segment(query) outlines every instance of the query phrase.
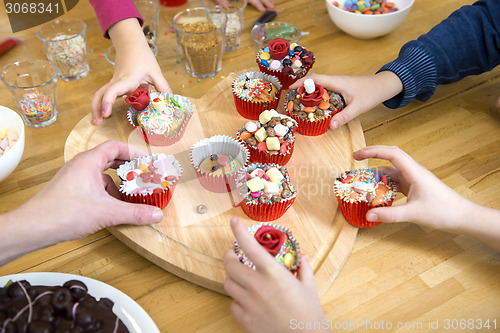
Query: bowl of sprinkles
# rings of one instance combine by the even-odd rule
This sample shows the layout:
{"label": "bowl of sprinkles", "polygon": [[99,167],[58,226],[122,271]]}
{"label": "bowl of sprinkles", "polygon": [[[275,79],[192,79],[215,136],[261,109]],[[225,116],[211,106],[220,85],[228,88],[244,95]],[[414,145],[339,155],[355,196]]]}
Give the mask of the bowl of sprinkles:
{"label": "bowl of sprinkles", "polygon": [[340,29],[351,36],[362,39],[370,39],[380,37],[388,34],[396,29],[405,19],[408,15],[413,5],[414,0],[394,0],[390,1],[384,0],[361,0],[357,1],[351,0],[325,0],[327,9],[330,17],[334,24]]}

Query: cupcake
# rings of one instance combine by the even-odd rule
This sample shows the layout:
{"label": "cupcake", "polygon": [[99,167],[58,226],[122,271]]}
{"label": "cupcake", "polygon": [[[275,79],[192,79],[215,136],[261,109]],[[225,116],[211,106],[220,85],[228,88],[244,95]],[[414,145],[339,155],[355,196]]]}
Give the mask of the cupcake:
{"label": "cupcake", "polygon": [[235,180],[239,172],[248,165],[250,154],[248,149],[240,142],[228,136],[218,135],[202,140],[193,145],[190,151],[190,159],[199,180],[203,187],[210,191],[220,193],[229,192],[235,188]]}
{"label": "cupcake", "polygon": [[[290,230],[282,226],[270,223],[260,223],[250,226],[248,229],[251,235],[275,258],[277,262],[281,264],[294,274],[300,266],[301,260],[300,246]],[[255,269],[254,265],[240,247],[237,241],[235,241],[235,251],[240,261],[249,267]]]}
{"label": "cupcake", "polygon": [[171,155],[167,155],[160,153],[134,159],[121,165],[116,171],[121,180],[119,191],[123,200],[127,202],[147,204],[156,206],[161,209],[165,208],[172,197],[175,186],[182,174],[182,169],[180,163]]}
{"label": "cupcake", "polygon": [[256,163],[249,166],[241,172],[238,176],[236,185],[241,199],[241,206],[246,215],[251,218],[258,221],[265,222],[275,220],[281,217],[291,206],[295,200],[297,192],[290,182],[289,176],[286,168],[275,164],[264,164]]}
{"label": "cupcake", "polygon": [[290,92],[287,96],[285,104],[285,109],[288,115],[297,121],[298,125],[298,132],[304,135],[315,136],[323,134],[328,130],[330,119],[344,108],[345,104],[342,96],[326,89],[315,83],[313,79],[305,79],[304,86]]}
{"label": "cupcake", "polygon": [[371,208],[380,207],[391,206],[397,193],[397,185],[386,175],[380,172],[366,169],[348,171],[341,174],[334,183],[334,191],[336,196],[342,213],[346,220],[352,225],[360,227],[372,227],[380,224],[382,222],[370,222],[366,220],[366,214]]}
{"label": "cupcake", "polygon": [[283,89],[288,89],[290,85],[302,77],[305,76],[312,67],[315,61],[314,54],[310,51],[296,43],[290,44],[286,39],[276,38],[269,42],[268,46],[258,52],[256,57],[256,61],[261,72],[275,76],[279,79]]}
{"label": "cupcake", "polygon": [[159,146],[166,146],[171,145],[179,141],[182,137],[193,112],[191,103],[188,98],[178,95],[154,92],[151,93],[146,89],[139,88],[125,99],[130,106],[127,113],[127,118],[129,122],[146,141],[152,145]]}
{"label": "cupcake", "polygon": [[259,115],[259,121],[255,122],[251,121],[246,123],[246,125],[240,128],[237,133],[237,138],[247,146],[250,152],[250,161],[256,163],[272,163],[281,165],[285,165],[290,159],[293,153],[295,138],[294,133],[297,128],[297,122],[288,116],[282,115],[274,110],[266,110]]}
{"label": "cupcake", "polygon": [[276,109],[280,100],[281,84],[276,77],[259,72],[247,72],[237,77],[232,84],[232,91],[238,113],[244,117],[249,119],[258,120],[259,114],[265,110]]}

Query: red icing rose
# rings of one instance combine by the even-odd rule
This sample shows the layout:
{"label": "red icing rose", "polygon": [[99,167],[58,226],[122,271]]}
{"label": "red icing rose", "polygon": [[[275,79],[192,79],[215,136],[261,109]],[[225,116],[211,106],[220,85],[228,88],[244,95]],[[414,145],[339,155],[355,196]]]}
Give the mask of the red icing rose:
{"label": "red icing rose", "polygon": [[290,42],[282,38],[275,38],[269,42],[269,47],[270,53],[273,59],[278,60],[280,60],[286,57],[289,53],[290,49]]}
{"label": "red icing rose", "polygon": [[300,98],[301,103],[305,106],[312,107],[319,105],[322,100],[322,97],[324,93],[324,89],[321,85],[315,84],[315,90],[312,94],[307,94],[304,87],[299,87],[297,91],[298,91]]}
{"label": "red icing rose", "polygon": [[281,231],[273,227],[269,226],[261,226],[256,232],[254,236],[257,240],[271,255],[276,256],[279,252],[281,247],[287,239],[286,235]]}
{"label": "red icing rose", "polygon": [[150,101],[149,91],[148,89],[138,88],[132,93],[126,97],[125,101],[132,106],[135,110],[139,111],[143,110],[149,105]]}

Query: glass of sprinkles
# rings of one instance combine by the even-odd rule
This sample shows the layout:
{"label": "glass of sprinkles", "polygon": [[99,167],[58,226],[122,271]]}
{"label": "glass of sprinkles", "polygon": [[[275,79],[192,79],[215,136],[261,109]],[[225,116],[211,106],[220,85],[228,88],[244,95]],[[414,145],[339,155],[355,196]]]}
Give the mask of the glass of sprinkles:
{"label": "glass of sprinkles", "polygon": [[227,21],[225,31],[225,51],[232,51],[239,47],[243,29],[244,17],[244,11],[247,5],[247,0],[228,0],[224,1],[216,0],[203,0],[203,6],[213,11],[225,13],[227,16]]}
{"label": "glass of sprinkles", "polygon": [[45,60],[26,60],[12,63],[3,67],[0,76],[1,81],[6,85],[13,97],[18,111],[22,117],[25,124],[32,127],[43,127],[52,124],[57,118],[56,102],[57,88],[57,69],[53,64]]}
{"label": "glass of sprinkles", "polygon": [[88,73],[89,69],[88,60],[88,55],[86,39],[86,23],[77,19],[56,19],[42,26],[37,32],[37,36],[43,43],[47,57],[50,61],[56,65],[59,77],[66,81],[75,80],[85,77]]}

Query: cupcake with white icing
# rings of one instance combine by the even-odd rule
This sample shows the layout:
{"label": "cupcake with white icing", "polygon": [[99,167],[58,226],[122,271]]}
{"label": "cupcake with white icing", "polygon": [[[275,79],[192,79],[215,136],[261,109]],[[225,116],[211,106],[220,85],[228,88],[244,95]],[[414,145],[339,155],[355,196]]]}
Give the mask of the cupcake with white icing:
{"label": "cupcake with white icing", "polygon": [[121,165],[116,171],[121,180],[119,191],[123,200],[127,202],[147,204],[156,206],[161,209],[165,208],[172,197],[174,189],[182,174],[182,168],[180,164],[173,155],[167,155],[160,153],[134,159]]}

